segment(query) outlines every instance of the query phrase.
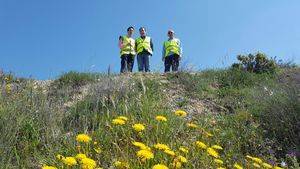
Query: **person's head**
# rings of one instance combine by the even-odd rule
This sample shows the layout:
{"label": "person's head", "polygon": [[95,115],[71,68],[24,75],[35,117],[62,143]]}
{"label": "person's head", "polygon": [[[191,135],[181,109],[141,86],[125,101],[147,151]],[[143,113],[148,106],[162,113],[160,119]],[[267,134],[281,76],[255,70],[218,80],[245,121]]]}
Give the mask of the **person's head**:
{"label": "person's head", "polygon": [[127,28],[127,32],[128,36],[132,36],[134,31],[134,27],[131,26]]}
{"label": "person's head", "polygon": [[167,34],[169,38],[173,38],[175,33],[174,32],[172,29],[169,29]]}
{"label": "person's head", "polygon": [[143,27],[142,26],[139,30],[141,36],[146,36],[146,29]]}

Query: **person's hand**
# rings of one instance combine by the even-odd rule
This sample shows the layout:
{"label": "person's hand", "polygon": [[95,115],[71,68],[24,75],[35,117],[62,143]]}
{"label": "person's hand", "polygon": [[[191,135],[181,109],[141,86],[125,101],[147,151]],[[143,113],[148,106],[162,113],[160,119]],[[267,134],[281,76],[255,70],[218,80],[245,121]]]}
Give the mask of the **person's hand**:
{"label": "person's hand", "polygon": [[163,63],[165,60],[164,56],[162,59]]}

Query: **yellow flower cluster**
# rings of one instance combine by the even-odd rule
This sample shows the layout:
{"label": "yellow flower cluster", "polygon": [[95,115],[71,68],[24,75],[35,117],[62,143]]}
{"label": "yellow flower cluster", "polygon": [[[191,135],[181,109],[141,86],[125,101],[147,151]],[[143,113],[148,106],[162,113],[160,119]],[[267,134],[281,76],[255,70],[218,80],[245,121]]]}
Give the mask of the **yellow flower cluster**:
{"label": "yellow flower cluster", "polygon": [[164,116],[158,115],[158,117],[157,115],[155,119],[158,121],[166,122],[167,120],[168,119]]}
{"label": "yellow flower cluster", "polygon": [[86,143],[90,142],[92,140],[88,135],[84,134],[79,134],[78,136],[77,134],[76,141]]}
{"label": "yellow flower cluster", "polygon": [[175,110],[175,115],[179,116],[180,117],[186,117],[187,115],[187,113],[185,111],[181,110],[177,110],[176,112]]}
{"label": "yellow flower cluster", "polygon": [[132,126],[135,131],[140,132],[144,130],[145,130],[145,126],[143,124],[139,123],[135,124]]}

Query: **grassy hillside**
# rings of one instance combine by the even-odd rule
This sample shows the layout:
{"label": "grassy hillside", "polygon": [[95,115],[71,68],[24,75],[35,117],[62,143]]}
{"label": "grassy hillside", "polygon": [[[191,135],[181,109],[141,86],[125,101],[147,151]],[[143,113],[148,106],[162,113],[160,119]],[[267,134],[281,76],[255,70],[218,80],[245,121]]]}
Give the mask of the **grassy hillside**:
{"label": "grassy hillside", "polygon": [[266,168],[299,168],[300,130],[300,106],[299,102],[300,68],[295,68],[278,70],[274,73],[251,73],[235,69],[217,70],[208,70],[200,72],[180,72],[161,75],[157,73],[149,74],[141,74],[111,75],[71,72],[67,73],[52,81],[38,81],[31,79],[19,79],[9,75],[2,76],[2,93],[0,97],[0,158],[1,168],[41,168],[47,166],[54,166],[58,168],[95,168],[94,164],[105,169],[110,168],[151,168],[156,165],[156,169],[164,167],[156,164],[165,165],[169,168],[192,168],[196,169],[219,168],[253,168],[257,167]]}

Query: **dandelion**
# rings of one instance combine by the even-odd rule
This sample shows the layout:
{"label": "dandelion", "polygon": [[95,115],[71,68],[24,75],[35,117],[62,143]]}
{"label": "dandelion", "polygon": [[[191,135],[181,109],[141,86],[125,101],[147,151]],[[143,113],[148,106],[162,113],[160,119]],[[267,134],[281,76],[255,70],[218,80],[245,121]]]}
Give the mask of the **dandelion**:
{"label": "dandelion", "polygon": [[82,169],[95,169],[97,165],[96,163],[97,162],[90,158],[85,158],[81,160],[81,165]]}
{"label": "dandelion", "polygon": [[136,124],[135,124],[132,126],[135,131],[140,132],[144,130],[145,128],[146,127],[142,124],[138,123]]}
{"label": "dandelion", "polygon": [[262,163],[262,167],[263,166],[266,168],[271,169],[272,167],[270,164],[266,163]]}
{"label": "dandelion", "polygon": [[90,142],[92,140],[88,135],[84,134],[78,134],[76,138],[76,141],[86,143]]}
{"label": "dandelion", "polygon": [[221,164],[221,166],[224,162],[222,160],[218,159],[214,159],[214,162],[217,164]]}
{"label": "dandelion", "polygon": [[219,167],[216,169],[227,169],[224,167]]}
{"label": "dandelion", "polygon": [[77,154],[75,157],[76,159],[80,161],[85,158],[86,158],[88,157],[84,154]]}
{"label": "dandelion", "polygon": [[63,160],[64,158],[65,157],[59,154],[57,156],[56,154],[56,158],[59,160]]}
{"label": "dandelion", "polygon": [[261,168],[261,166],[257,163],[253,163],[252,165],[256,168]]}
{"label": "dandelion", "polygon": [[274,169],[284,169],[282,167],[276,166],[275,165]]}
{"label": "dandelion", "polygon": [[50,166],[43,166],[42,169],[58,169],[56,167]]}
{"label": "dandelion", "polygon": [[164,150],[171,149],[167,146],[169,145],[158,143],[154,145],[154,148],[161,150]]}
{"label": "dandelion", "polygon": [[221,146],[217,145],[213,145],[212,148],[216,150],[223,150],[223,148]]}
{"label": "dandelion", "polygon": [[250,156],[251,155],[247,155],[246,158],[250,159],[255,162],[259,164],[263,163],[263,160],[259,158]]}
{"label": "dandelion", "polygon": [[185,111],[181,110],[177,110],[176,112],[175,110],[175,115],[179,116],[180,117],[186,117],[187,115],[187,113]]}
{"label": "dandelion", "polygon": [[73,166],[77,164],[77,162],[75,158],[73,157],[67,157],[63,158],[63,163],[67,165],[68,166]]}
{"label": "dandelion", "polygon": [[180,155],[180,156],[177,157],[178,160],[183,163],[187,163],[187,159],[185,157]]}
{"label": "dandelion", "polygon": [[240,165],[236,163],[235,162],[234,167],[236,169],[242,169],[244,168]]}
{"label": "dandelion", "polygon": [[152,169],[168,169],[168,167],[162,164],[157,164],[153,166]]}
{"label": "dandelion", "polygon": [[182,147],[179,148],[180,151],[184,153],[188,153],[189,152],[188,148],[182,146]]}
{"label": "dandelion", "polygon": [[207,145],[204,143],[200,141],[196,141],[196,145],[200,148],[205,149],[207,148]]}
{"label": "dandelion", "polygon": [[159,121],[163,121],[163,122],[167,121],[167,118],[163,116],[159,115],[160,116],[156,116],[156,120]]}
{"label": "dandelion", "polygon": [[151,148],[140,142],[133,142],[132,144],[137,147],[141,149],[142,150],[149,150],[150,152]]}
{"label": "dandelion", "polygon": [[217,151],[216,151],[212,148],[207,148],[207,153],[212,156],[216,158],[219,158],[219,155]]}
{"label": "dandelion", "polygon": [[165,153],[171,156],[175,156],[175,152],[171,150],[167,149],[163,151],[165,152],[163,153]]}
{"label": "dandelion", "polygon": [[154,155],[151,151],[147,150],[140,150],[137,152],[137,156],[143,161],[147,161],[145,160],[150,159],[154,158]]}
{"label": "dandelion", "polygon": [[174,168],[178,169],[182,167],[182,163],[178,161],[174,161],[172,165]]}
{"label": "dandelion", "polygon": [[193,123],[187,123],[187,127],[192,128],[198,128],[198,125],[197,125]]}
{"label": "dandelion", "polygon": [[120,120],[127,121],[128,119],[128,118],[124,116],[118,116],[117,119],[122,119]]}
{"label": "dandelion", "polygon": [[123,125],[127,122],[125,120],[119,119],[117,118],[112,120],[112,124],[117,125]]}

